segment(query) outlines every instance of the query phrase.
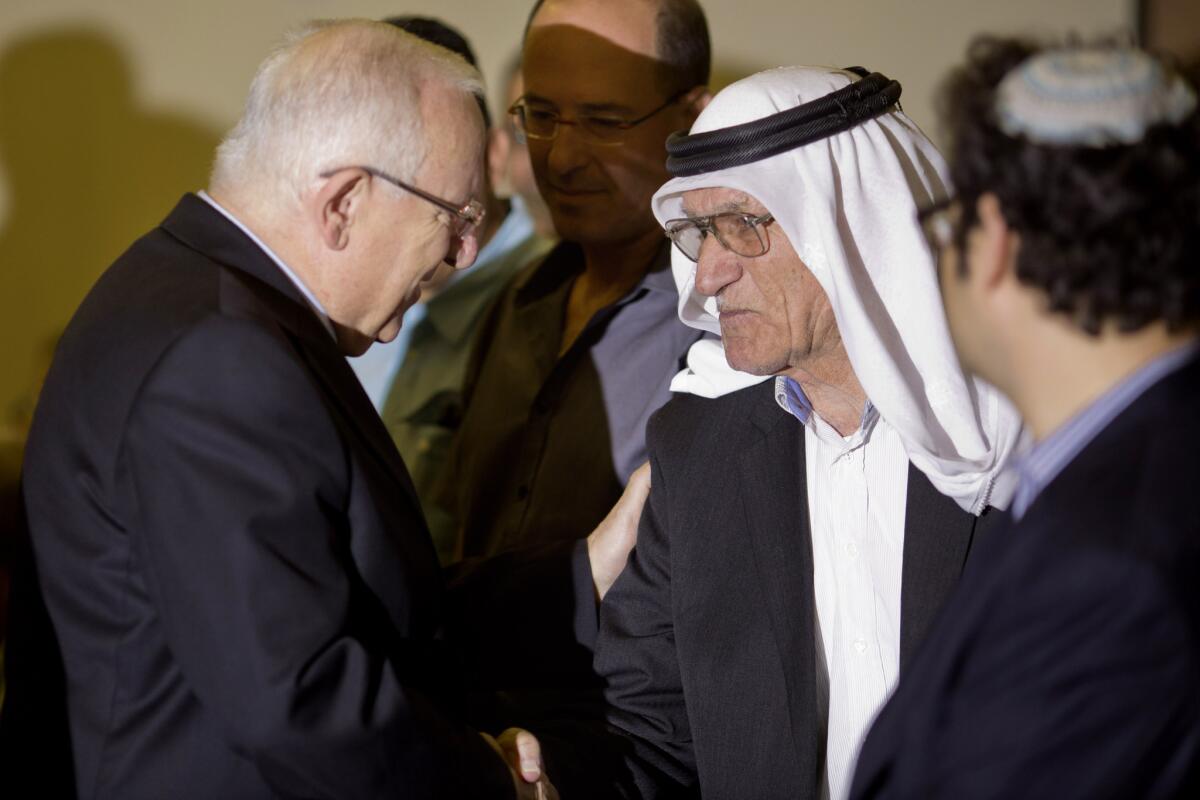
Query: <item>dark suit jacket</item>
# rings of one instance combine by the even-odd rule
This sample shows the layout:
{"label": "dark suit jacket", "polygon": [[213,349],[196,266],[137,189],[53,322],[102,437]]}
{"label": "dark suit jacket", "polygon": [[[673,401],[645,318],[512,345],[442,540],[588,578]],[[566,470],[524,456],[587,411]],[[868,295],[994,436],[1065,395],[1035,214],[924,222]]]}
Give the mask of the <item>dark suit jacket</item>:
{"label": "dark suit jacket", "polygon": [[1200,510],[1195,495],[1200,483],[1200,362],[1195,361],[1148,390],[1091,442],[1038,497],[1015,526],[990,537],[973,560],[968,574],[869,734],[860,757],[852,796],[859,798],[1069,798],[1198,797],[1200,793]]}
{"label": "dark suit jacket", "polygon": [[[269,257],[199,198],[187,195],[159,228],[140,239],[102,276],[65,332],[46,382],[26,452],[24,495],[37,570],[65,671],[69,738],[79,795],[116,798],[399,797],[511,797],[512,781],[500,761],[454,712],[458,667],[444,630],[444,581],[404,465],[329,333]],[[5,713],[8,741],[20,741],[22,720]],[[32,688],[16,707],[39,708]]]}
{"label": "dark suit jacket", "polygon": [[[603,601],[595,667],[607,682],[610,723],[625,734],[631,749],[612,765],[620,793],[644,797],[692,796],[698,791],[707,798],[817,798],[823,766],[823,723],[817,708],[817,662],[813,565],[804,477],[804,432],[800,423],[776,405],[771,381],[711,401],[680,394],[652,418],[648,431],[653,486],[630,563]],[[963,567],[979,522],[936,491],[925,477],[910,467],[903,563],[901,657],[905,662]],[[566,798],[572,785],[577,766],[552,749],[550,767]]]}

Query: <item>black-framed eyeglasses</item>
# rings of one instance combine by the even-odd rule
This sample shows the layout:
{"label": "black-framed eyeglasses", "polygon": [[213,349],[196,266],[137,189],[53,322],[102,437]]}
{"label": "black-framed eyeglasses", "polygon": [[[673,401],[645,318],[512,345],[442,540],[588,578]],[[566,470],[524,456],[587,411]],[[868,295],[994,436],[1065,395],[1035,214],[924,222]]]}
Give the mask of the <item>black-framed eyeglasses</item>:
{"label": "black-framed eyeglasses", "polygon": [[742,212],[725,212],[703,217],[692,217],[669,220],[664,225],[665,233],[685,256],[694,262],[698,261],[702,246],[707,235],[712,234],[725,249],[743,257],[752,258],[765,254],[769,249],[770,244],[766,226],[774,219],[772,214],[755,215]]}
{"label": "black-framed eyeglasses", "polygon": [[481,224],[486,213],[481,203],[472,199],[461,205],[445,200],[398,179],[378,169],[368,166],[358,165],[341,167],[323,172],[319,177],[328,178],[344,169],[359,169],[373,176],[381,179],[403,190],[413,194],[453,215],[451,227],[454,235],[460,238],[467,236]]}
{"label": "black-framed eyeglasses", "polygon": [[634,119],[627,119],[611,114],[596,113],[583,115],[574,120],[563,119],[556,111],[537,102],[532,103],[521,97],[507,110],[513,119],[515,128],[523,133],[529,140],[549,141],[556,138],[562,125],[575,125],[582,140],[594,145],[609,146],[622,144],[627,131],[645,122],[680,100],[687,94],[686,90],[672,95],[661,104],[643,115]]}

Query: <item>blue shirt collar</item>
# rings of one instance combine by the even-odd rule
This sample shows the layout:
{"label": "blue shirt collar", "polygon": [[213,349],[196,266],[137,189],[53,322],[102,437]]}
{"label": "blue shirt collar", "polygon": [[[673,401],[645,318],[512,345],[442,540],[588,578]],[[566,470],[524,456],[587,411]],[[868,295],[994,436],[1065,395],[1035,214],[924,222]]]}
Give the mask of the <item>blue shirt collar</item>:
{"label": "blue shirt collar", "polygon": [[1019,520],[1038,496],[1095,437],[1152,386],[1185,364],[1200,351],[1200,343],[1192,342],[1160,356],[1140,368],[1076,414],[1014,462],[1018,482],[1011,508],[1013,519]]}
{"label": "blue shirt collar", "polygon": [[[799,383],[789,376],[780,375],[775,377],[775,387],[774,391],[777,404],[784,410],[796,417],[803,424],[807,424],[813,413],[813,407]],[[864,407],[860,423],[860,429],[867,429],[879,414],[868,398]]]}

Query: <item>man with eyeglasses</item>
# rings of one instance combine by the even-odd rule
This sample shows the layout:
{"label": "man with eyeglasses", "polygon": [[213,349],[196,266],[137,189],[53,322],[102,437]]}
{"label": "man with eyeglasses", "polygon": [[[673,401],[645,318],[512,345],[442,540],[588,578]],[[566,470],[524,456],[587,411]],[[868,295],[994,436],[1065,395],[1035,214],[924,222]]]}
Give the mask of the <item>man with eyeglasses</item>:
{"label": "man with eyeglasses", "polygon": [[[318,23],[294,35],[259,67],[242,119],[219,147],[209,191],[186,195],[161,225],[138,241],[100,278],[66,329],[44,386],[27,447],[23,483],[34,566],[16,576],[0,758],[8,785],[53,796],[210,798],[545,797],[547,788],[520,776],[540,771],[527,733],[484,738],[464,722],[461,641],[469,632],[449,606],[475,585],[465,576],[448,592],[405,466],[344,358],[397,335],[402,315],[443,260],[465,269],[476,257],[483,127],[478,73],[457,57],[386,24],[352,21]],[[508,662],[547,643],[537,622],[510,611]],[[517,604],[523,585],[497,591],[481,565],[482,605]]]}
{"label": "man with eyeglasses", "polygon": [[[941,310],[932,262],[915,211],[946,192],[940,155],[898,107],[900,84],[864,70],[794,67],[766,71],[734,84],[715,96],[688,134],[668,141],[670,180],[654,195],[653,211],[676,247],[674,265],[683,322],[721,337],[694,344],[672,400],[650,420],[651,489],[630,561],[601,604],[595,666],[605,685],[608,724],[622,735],[588,737],[584,728],[544,738],[551,770],[563,791],[651,798],[695,792],[706,798],[846,798],[859,743],[980,537],[1008,496],[999,475],[1021,425],[992,389],[965,376],[956,362]],[[614,777],[597,792],[587,764]]]}
{"label": "man with eyeglasses", "polygon": [[[584,538],[611,508],[635,469],[645,461],[644,425],[650,414],[669,398],[669,383],[689,346],[700,334],[682,325],[675,316],[676,294],[668,267],[668,246],[650,211],[650,196],[666,178],[664,141],[671,132],[688,127],[708,98],[709,42],[704,14],[695,0],[547,0],[534,5],[523,51],[524,94],[510,109],[526,138],[535,177],[562,241],[546,258],[519,274],[500,297],[482,330],[464,391],[466,409],[455,447],[445,499],[461,530],[461,555],[467,559],[506,553],[516,569],[568,576],[587,571],[589,552]],[[547,653],[544,675],[527,676],[529,686],[572,685],[591,672],[590,642],[596,625],[593,601],[549,596],[544,603],[562,613],[563,625],[579,625],[581,647],[571,653]],[[592,539],[591,559],[601,592],[623,564],[631,537],[610,546]],[[496,619],[497,647],[507,625]]]}

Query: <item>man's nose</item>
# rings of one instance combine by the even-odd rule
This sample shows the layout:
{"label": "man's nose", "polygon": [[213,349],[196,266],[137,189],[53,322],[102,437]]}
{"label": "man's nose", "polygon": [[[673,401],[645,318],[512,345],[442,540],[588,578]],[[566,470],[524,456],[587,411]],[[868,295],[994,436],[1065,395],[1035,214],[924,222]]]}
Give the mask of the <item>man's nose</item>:
{"label": "man's nose", "polygon": [[478,253],[478,243],[477,232],[473,230],[460,236],[452,236],[447,254],[444,261],[454,268],[461,270],[470,267],[474,262]]}
{"label": "man's nose", "polygon": [[738,256],[725,248],[716,240],[715,236],[710,235],[705,238],[700,250],[696,267],[695,288],[702,295],[715,297],[726,287],[737,280],[741,274],[741,268]]}
{"label": "man's nose", "polygon": [[566,124],[559,122],[555,138],[549,142],[548,164],[553,174],[563,175],[571,173],[584,165],[591,156],[591,147],[585,141],[578,125],[574,124]]}

